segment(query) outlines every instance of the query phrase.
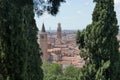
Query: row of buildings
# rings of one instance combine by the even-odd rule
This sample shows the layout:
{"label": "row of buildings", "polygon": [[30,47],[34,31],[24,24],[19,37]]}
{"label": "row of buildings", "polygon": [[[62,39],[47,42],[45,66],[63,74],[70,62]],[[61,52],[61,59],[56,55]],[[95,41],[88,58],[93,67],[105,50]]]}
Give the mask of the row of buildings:
{"label": "row of buildings", "polygon": [[62,24],[58,23],[57,33],[55,34],[47,34],[47,32],[46,32],[44,24],[43,23],[41,31],[38,35],[38,42],[43,53],[42,60],[44,61],[42,62],[47,61],[48,61],[52,63],[55,62],[60,64],[64,67],[71,65],[73,65],[77,67],[82,67],[82,64],[83,66],[85,62],[84,61],[79,55],[80,50],[79,50],[77,45],[76,44],[75,38],[76,34],[74,33],[69,33],[63,36],[62,32],[61,25]]}

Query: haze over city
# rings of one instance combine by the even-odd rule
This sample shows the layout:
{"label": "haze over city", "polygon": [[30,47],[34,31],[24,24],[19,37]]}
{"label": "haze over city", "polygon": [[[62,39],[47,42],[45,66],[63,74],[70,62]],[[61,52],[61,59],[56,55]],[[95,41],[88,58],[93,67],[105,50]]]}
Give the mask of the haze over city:
{"label": "haze over city", "polygon": [[[92,22],[92,14],[95,4],[92,0],[67,0],[66,3],[64,3],[62,4],[58,13],[56,16],[53,16],[49,15],[46,13],[43,15],[39,17],[35,16],[37,26],[39,29],[40,31],[41,29],[43,21],[44,22],[46,29],[47,30],[51,29],[52,30],[56,30],[57,26],[57,25],[60,21],[63,30],[79,30],[77,29],[81,30],[85,28],[86,26]],[[118,21],[118,25],[120,25],[120,8],[119,10],[120,4],[120,0],[115,0],[115,9],[117,16]]]}

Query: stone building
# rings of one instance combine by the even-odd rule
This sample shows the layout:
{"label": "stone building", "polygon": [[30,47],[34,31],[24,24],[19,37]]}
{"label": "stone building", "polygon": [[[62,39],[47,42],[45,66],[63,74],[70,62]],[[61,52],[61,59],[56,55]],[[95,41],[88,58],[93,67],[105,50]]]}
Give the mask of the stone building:
{"label": "stone building", "polygon": [[[38,40],[39,38],[38,42],[40,46],[41,50],[43,54],[42,59],[44,61],[60,61],[61,59],[61,54],[62,56],[61,52],[61,48],[60,47],[56,48],[55,49],[55,44],[52,43],[55,43],[55,38],[50,38],[52,37],[47,36],[47,32],[46,32],[44,24],[42,26],[42,30],[41,31],[38,35]],[[61,31],[61,26],[59,22],[58,26],[57,35],[57,43],[62,44],[60,43],[62,38]]]}
{"label": "stone building", "polygon": [[47,52],[48,48],[48,42],[47,35],[44,24],[43,22],[41,33],[40,31],[40,47],[42,51],[43,54],[42,59],[43,61],[47,61],[49,58],[49,56]]}
{"label": "stone building", "polygon": [[61,43],[62,37],[61,25],[62,24],[58,23],[57,34],[57,38],[60,43]]}
{"label": "stone building", "polygon": [[53,49],[48,49],[48,54],[50,54],[49,60],[50,62],[54,62],[61,61],[62,57],[61,52],[61,48],[51,48]]}

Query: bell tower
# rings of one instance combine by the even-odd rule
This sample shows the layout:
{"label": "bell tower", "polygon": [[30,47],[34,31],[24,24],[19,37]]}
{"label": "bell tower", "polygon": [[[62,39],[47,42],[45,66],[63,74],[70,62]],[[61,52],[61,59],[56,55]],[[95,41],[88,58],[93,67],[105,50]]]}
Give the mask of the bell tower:
{"label": "bell tower", "polygon": [[47,61],[49,57],[48,53],[47,52],[48,46],[47,39],[47,35],[44,24],[43,22],[42,29],[40,35],[40,47],[42,51],[43,54],[42,59],[43,61]]}
{"label": "bell tower", "polygon": [[57,34],[57,38],[60,42],[61,43],[62,38],[61,25],[62,24],[58,23]]}

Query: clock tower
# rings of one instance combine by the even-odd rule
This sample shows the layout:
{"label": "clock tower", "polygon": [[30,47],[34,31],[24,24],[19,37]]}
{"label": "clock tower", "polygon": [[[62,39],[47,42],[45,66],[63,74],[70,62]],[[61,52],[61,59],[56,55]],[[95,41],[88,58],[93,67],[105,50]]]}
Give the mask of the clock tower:
{"label": "clock tower", "polygon": [[47,38],[47,33],[46,33],[44,24],[43,22],[42,29],[40,35],[40,47],[43,54],[42,59],[43,61],[47,61],[49,57],[48,53],[47,52],[48,47]]}

